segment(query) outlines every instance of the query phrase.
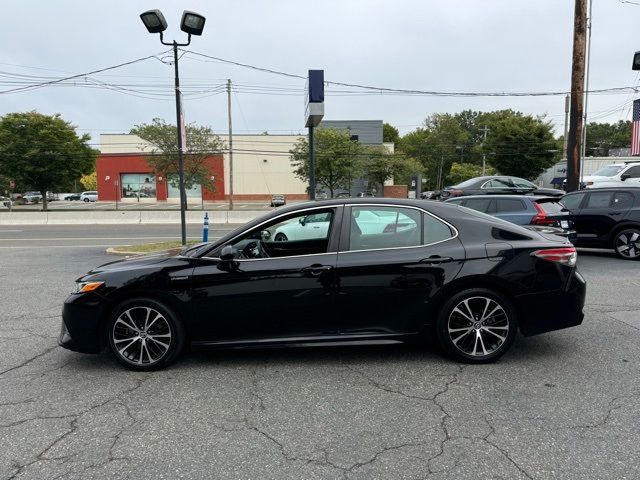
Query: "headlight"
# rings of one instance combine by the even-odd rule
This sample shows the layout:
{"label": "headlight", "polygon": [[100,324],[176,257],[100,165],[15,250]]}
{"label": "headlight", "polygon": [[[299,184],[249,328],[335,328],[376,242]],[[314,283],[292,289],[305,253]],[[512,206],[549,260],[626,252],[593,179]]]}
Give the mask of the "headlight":
{"label": "headlight", "polygon": [[85,293],[89,292],[94,291],[100,287],[105,283],[101,281],[97,282],[78,282],[77,281],[75,290],[73,293],[77,294],[80,293]]}

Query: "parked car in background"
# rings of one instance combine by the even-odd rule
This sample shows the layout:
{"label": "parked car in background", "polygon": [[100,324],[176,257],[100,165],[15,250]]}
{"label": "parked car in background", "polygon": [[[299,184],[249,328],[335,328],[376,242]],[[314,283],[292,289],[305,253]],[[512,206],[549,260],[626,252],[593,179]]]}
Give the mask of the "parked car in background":
{"label": "parked car in background", "polygon": [[73,194],[69,194],[63,197],[65,201],[79,201],[81,196],[81,193],[71,193]]}
{"label": "parked car in background", "polygon": [[608,165],[598,170],[591,175],[582,177],[582,185],[586,188],[600,188],[623,187],[640,187],[640,161],[634,161]]}
{"label": "parked car in background", "polygon": [[327,193],[323,192],[317,192],[315,198],[317,200],[326,200],[328,197]]}
{"label": "parked car in background", "polygon": [[40,192],[34,191],[29,191],[31,192],[27,192],[22,195],[22,199],[24,203],[41,203],[43,198]]}
{"label": "parked car in background", "polygon": [[80,196],[80,200],[86,202],[96,202],[98,199],[98,192],[96,191],[84,191],[86,192],[82,192]]}
{"label": "parked car in background", "polygon": [[370,191],[365,191],[357,194],[357,198],[375,198],[375,194]]}
{"label": "parked car in background", "polygon": [[4,207],[8,208],[11,207],[12,203],[10,197],[0,196],[0,204]]}
{"label": "parked car in background", "polygon": [[445,202],[456,204],[482,212],[522,226],[533,226],[552,227],[556,230],[543,229],[542,232],[560,234],[572,241],[577,237],[572,225],[571,214],[562,204],[557,197],[543,197],[523,195],[479,195],[475,196],[458,197],[447,200]]}
{"label": "parked car in background", "polygon": [[561,190],[542,188],[527,180],[518,177],[500,176],[483,176],[470,179],[453,186],[447,187],[442,190],[440,197],[443,200],[453,197],[475,195],[500,194],[508,194],[548,196],[554,196],[558,197],[562,196],[565,192]]}
{"label": "parked car in background", "polygon": [[640,259],[640,188],[625,188],[597,189],[577,191],[567,194],[561,199],[564,206],[571,212],[574,228],[577,233],[576,246],[585,247],[614,249],[621,258],[635,260]]}
{"label": "parked car in background", "polygon": [[286,205],[286,198],[284,195],[278,194],[274,194],[276,195],[272,195],[270,206],[273,207],[283,206]]}
{"label": "parked car in background", "polygon": [[[107,348],[123,366],[137,370],[151,370],[166,367],[190,346],[239,348],[308,345],[419,342],[432,338],[455,360],[476,364],[494,361],[510,349],[519,331],[528,336],[581,324],[587,284],[576,268],[577,252],[571,244],[556,236],[540,234],[472,210],[434,201],[370,198],[301,203],[270,212],[210,244],[202,244],[169,254],[138,257],[110,262],[80,277],[64,304],[59,345],[83,353],[98,353]],[[296,224],[312,215],[324,215],[329,224],[323,237],[287,242],[264,240],[263,232],[277,230],[282,224]],[[389,228],[368,232],[359,220],[373,216],[387,218]]]}
{"label": "parked car in background", "polygon": [[336,194],[335,193],[334,198],[339,199],[350,198],[350,193],[348,192],[340,192]]}

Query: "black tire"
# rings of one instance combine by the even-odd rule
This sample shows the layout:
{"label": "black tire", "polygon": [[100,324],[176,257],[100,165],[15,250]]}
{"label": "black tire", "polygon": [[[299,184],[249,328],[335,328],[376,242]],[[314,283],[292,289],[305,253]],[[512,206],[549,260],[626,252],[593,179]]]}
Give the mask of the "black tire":
{"label": "black tire", "polygon": [[283,233],[280,232],[275,235],[274,240],[275,242],[279,242],[288,241],[288,237]]}
{"label": "black tire", "polygon": [[147,298],[135,298],[121,303],[112,313],[107,324],[106,335],[109,348],[117,361],[129,369],[141,371],[159,370],[173,363],[183,350],[185,339],[184,327],[172,310],[163,304],[155,300]]}
{"label": "black tire", "polygon": [[636,228],[627,228],[616,233],[613,242],[613,248],[618,256],[626,260],[636,260],[640,259],[640,230]]}
{"label": "black tire", "polygon": [[475,364],[486,363],[494,361],[506,353],[513,343],[517,332],[517,320],[515,310],[511,302],[498,292],[483,288],[474,288],[459,292],[446,301],[439,310],[436,327],[438,341],[440,346],[446,355],[455,360]]}
{"label": "black tire", "polygon": [[83,200],[85,202],[89,202],[89,199],[85,197]]}

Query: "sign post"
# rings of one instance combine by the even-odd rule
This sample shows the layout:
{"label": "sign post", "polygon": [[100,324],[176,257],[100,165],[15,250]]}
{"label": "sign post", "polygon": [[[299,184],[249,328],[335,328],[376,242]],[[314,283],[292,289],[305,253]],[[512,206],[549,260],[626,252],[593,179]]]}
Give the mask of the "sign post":
{"label": "sign post", "polygon": [[308,127],[309,135],[308,141],[309,145],[309,193],[311,201],[316,199],[315,156],[314,133],[314,128],[319,125],[324,115],[324,70],[308,70],[307,93],[305,108],[305,126]]}

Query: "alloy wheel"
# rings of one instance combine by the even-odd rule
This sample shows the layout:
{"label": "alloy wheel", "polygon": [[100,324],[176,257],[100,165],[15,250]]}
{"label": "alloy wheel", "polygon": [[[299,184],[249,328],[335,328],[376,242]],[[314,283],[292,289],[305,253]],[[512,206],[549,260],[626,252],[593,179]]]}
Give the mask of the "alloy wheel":
{"label": "alloy wheel", "polygon": [[624,231],[616,237],[615,248],[619,255],[625,258],[634,259],[640,255],[640,232],[633,230],[628,231]]}
{"label": "alloy wheel", "polygon": [[113,325],[112,332],[112,341],[115,351],[127,363],[139,366],[150,366],[157,363],[165,357],[171,346],[173,339],[171,325],[162,313],[152,308],[144,306],[134,306],[122,312],[118,317]]}
{"label": "alloy wheel", "polygon": [[274,239],[276,242],[280,242],[287,241],[288,239],[286,235],[282,233],[277,233]]}
{"label": "alloy wheel", "polygon": [[503,346],[509,334],[510,325],[508,316],[502,306],[495,299],[479,296],[463,299],[454,307],[449,316],[447,325],[449,338],[456,349],[467,355],[479,358],[493,354]]}

